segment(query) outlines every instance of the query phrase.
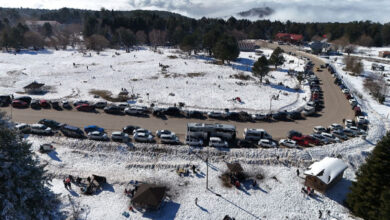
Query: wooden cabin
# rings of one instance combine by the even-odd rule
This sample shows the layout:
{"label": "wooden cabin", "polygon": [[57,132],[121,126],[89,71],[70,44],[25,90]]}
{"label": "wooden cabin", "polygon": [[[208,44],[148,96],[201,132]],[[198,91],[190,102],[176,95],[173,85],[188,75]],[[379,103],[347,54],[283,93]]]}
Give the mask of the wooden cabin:
{"label": "wooden cabin", "polygon": [[342,179],[344,171],[347,169],[347,165],[340,159],[336,158],[326,157],[324,159],[318,162],[313,163],[304,173],[306,175],[305,180],[305,186],[312,188],[319,192],[324,193],[335,184]]}
{"label": "wooden cabin", "polygon": [[43,86],[46,84],[36,82],[35,80],[34,82],[33,82],[29,84],[24,87],[25,92],[29,94],[35,94],[42,93],[43,91]]}

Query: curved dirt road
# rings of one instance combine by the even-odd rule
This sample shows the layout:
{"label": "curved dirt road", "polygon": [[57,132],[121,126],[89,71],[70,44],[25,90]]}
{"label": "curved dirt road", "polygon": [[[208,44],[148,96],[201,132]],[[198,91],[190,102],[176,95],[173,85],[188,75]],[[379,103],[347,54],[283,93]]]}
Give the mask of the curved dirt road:
{"label": "curved dirt road", "polygon": [[[272,135],[274,139],[285,138],[288,131],[292,129],[300,131],[306,134],[312,133],[312,128],[317,125],[328,126],[333,123],[342,123],[342,119],[353,119],[354,115],[352,110],[347,100],[342,93],[338,86],[333,83],[334,80],[326,69],[321,72],[316,72],[316,74],[321,81],[324,98],[324,107],[317,117],[309,117],[305,120],[299,120],[288,122],[283,121],[275,122],[258,122],[254,123],[248,122],[243,123],[231,121],[224,121],[209,119],[203,120],[180,118],[169,118],[164,120],[150,116],[150,118],[144,118],[128,116],[119,116],[102,113],[89,113],[79,112],[74,110],[70,111],[43,110],[23,109],[12,109],[12,120],[16,122],[35,123],[43,118],[52,119],[64,123],[79,127],[83,127],[89,125],[98,125],[110,132],[115,130],[119,130],[127,125],[136,125],[154,131],[161,129],[168,129],[174,131],[183,141],[186,133],[186,126],[188,122],[215,123],[222,123],[235,125],[237,129],[237,137],[242,137],[243,130],[246,128],[263,128]],[[312,55],[296,51],[289,47],[284,47],[285,51],[292,51],[300,55],[310,58],[315,65],[314,71],[319,65],[325,63],[318,58]],[[1,108],[0,111],[6,111],[7,115],[11,116],[11,107]],[[263,100],[267,102],[270,100]]]}

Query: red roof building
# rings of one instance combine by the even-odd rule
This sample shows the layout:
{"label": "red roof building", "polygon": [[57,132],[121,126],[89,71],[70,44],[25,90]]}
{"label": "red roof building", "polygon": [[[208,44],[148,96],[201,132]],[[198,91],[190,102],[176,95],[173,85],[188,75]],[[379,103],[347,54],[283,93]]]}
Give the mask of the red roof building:
{"label": "red roof building", "polygon": [[292,43],[300,43],[303,39],[303,35],[297,34],[282,33],[278,33],[277,35],[276,33],[275,39],[278,41],[282,41]]}

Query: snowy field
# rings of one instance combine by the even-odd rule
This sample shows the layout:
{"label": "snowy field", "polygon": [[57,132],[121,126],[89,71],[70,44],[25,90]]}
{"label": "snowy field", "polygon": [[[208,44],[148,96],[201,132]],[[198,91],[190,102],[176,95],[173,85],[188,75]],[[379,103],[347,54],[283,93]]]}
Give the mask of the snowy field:
{"label": "snowy field", "polygon": [[384,51],[390,51],[390,47],[365,47],[360,46],[356,47],[356,52],[359,54],[370,57],[378,57],[379,56],[379,52]]}
{"label": "snowy field", "polygon": [[[213,59],[202,54],[190,56],[176,49],[159,48],[156,52],[145,46],[129,53],[119,50],[108,50],[98,54],[94,52],[83,54],[73,50],[63,51],[55,51],[51,50],[38,52],[24,51],[16,55],[9,53],[0,53],[0,94],[23,95],[23,87],[35,80],[41,83],[45,83],[48,88],[48,93],[33,97],[41,99],[65,99],[74,100],[79,99],[97,101],[90,92],[93,89],[110,91],[115,97],[125,87],[130,93],[138,95],[137,104],[147,105],[154,103],[159,106],[171,106],[175,103],[184,102],[188,108],[211,110],[221,110],[228,107],[233,110],[262,111],[269,110],[269,100],[271,96],[279,94],[279,100],[272,101],[272,110],[289,110],[296,109],[304,105],[303,97],[310,97],[308,87],[304,85],[300,91],[294,90],[298,83],[295,77],[288,76],[285,71],[290,70],[303,71],[305,61],[285,54],[286,62],[279,71],[272,71],[267,78],[271,84],[259,86],[257,78],[253,77],[251,70],[253,63],[258,57],[254,53],[242,52],[238,60],[228,65],[216,65]],[[235,78],[239,75],[248,76],[247,80]],[[265,49],[264,54],[269,57],[272,51]],[[239,96],[242,102],[232,101]],[[165,70],[162,65],[166,66]]]}

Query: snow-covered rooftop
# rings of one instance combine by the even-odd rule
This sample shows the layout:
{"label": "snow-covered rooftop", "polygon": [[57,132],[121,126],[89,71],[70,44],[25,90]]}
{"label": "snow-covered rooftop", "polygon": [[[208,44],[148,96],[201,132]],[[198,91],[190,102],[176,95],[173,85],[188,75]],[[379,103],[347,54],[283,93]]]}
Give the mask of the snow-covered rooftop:
{"label": "snow-covered rooftop", "polygon": [[336,158],[326,157],[324,159],[318,162],[313,163],[309,168],[308,170],[304,172],[305,175],[309,175],[316,176],[323,182],[327,184],[331,182],[342,172],[346,169],[347,169],[347,165],[341,160]]}

